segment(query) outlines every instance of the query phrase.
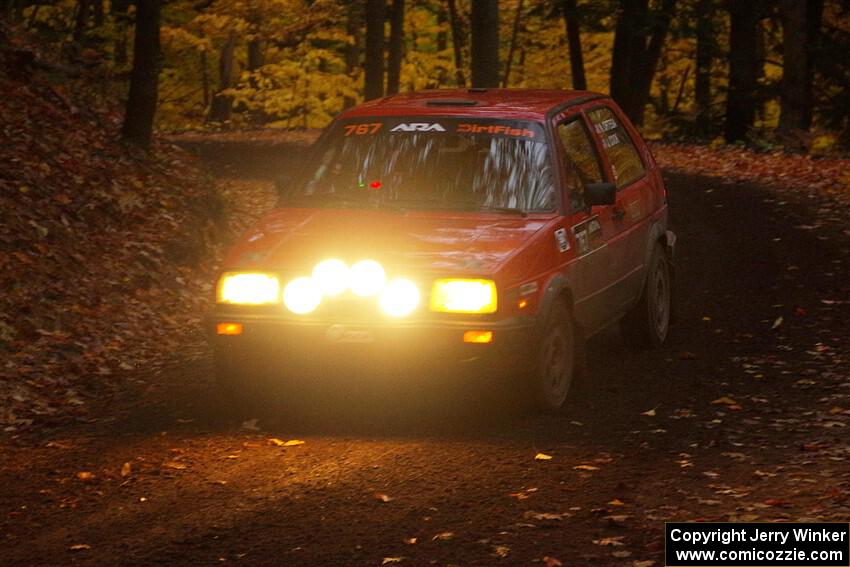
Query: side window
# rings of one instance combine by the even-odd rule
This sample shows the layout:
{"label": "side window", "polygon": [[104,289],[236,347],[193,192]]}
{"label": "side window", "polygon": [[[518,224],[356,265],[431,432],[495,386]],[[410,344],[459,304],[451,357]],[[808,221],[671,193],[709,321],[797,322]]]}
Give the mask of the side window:
{"label": "side window", "polygon": [[645,168],[636,149],[629,135],[609,108],[602,107],[589,112],[588,116],[596,132],[599,136],[612,168],[614,179],[618,189],[631,183],[645,174]]}
{"label": "side window", "polygon": [[586,208],[584,189],[587,184],[603,182],[602,169],[592,142],[582,119],[579,117],[557,125],[557,131],[564,150],[563,158],[566,163],[566,171],[573,177],[569,181],[570,203],[572,211],[578,211]]}

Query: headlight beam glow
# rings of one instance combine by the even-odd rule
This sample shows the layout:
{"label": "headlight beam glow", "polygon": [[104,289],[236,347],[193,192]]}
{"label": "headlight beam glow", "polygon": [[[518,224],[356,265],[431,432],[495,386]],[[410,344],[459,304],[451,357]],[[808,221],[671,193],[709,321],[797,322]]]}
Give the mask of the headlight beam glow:
{"label": "headlight beam glow", "polygon": [[283,300],[286,307],[295,314],[303,315],[312,312],[318,307],[322,300],[322,296],[315,282],[310,277],[299,277],[289,282],[285,287],[283,293]]}
{"label": "headlight beam glow", "polygon": [[234,304],[257,305],[276,303],[280,302],[280,284],[277,275],[264,273],[236,272],[224,273],[219,282],[217,297],[217,302]]}
{"label": "headlight beam glow", "polygon": [[349,287],[351,275],[349,268],[344,262],[338,259],[330,259],[319,262],[313,269],[312,277],[322,294],[330,296],[337,295],[345,291]]}
{"label": "headlight beam glow", "polygon": [[420,293],[415,283],[407,279],[401,278],[390,281],[381,292],[379,299],[380,306],[385,313],[393,317],[402,317],[410,314],[417,308],[420,298]]}
{"label": "headlight beam glow", "polygon": [[430,303],[431,310],[437,312],[474,313],[480,314],[485,313],[494,313],[497,309],[497,292],[495,284],[492,280],[480,279],[441,279],[435,281],[432,288]]}

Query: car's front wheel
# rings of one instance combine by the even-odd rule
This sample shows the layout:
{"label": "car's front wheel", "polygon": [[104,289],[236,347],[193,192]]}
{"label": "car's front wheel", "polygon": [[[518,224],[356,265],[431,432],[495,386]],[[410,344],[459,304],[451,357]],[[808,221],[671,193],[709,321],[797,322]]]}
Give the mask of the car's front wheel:
{"label": "car's front wheel", "polygon": [[217,396],[217,403],[219,411],[224,417],[239,419],[253,416],[260,404],[260,398],[258,394],[258,385],[255,377],[250,375],[244,363],[238,362],[238,357],[217,348],[214,352],[214,384]]}
{"label": "car's front wheel", "polygon": [[546,325],[540,338],[534,369],[531,378],[531,387],[533,402],[537,408],[547,411],[558,411],[566,400],[573,382],[576,368],[576,359],[577,345],[575,327],[568,308],[560,301],[554,305],[549,314]]}

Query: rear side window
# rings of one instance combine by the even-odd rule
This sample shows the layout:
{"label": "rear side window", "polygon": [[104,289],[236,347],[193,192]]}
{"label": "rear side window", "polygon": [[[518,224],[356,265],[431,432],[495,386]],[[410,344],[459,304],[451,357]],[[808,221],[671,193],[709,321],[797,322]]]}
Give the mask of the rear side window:
{"label": "rear side window", "polygon": [[609,108],[604,107],[589,111],[588,115],[596,132],[599,136],[612,168],[613,176],[618,189],[624,187],[645,175],[645,168],[631,138]]}
{"label": "rear side window", "polygon": [[588,132],[581,118],[576,118],[558,125],[557,130],[563,149],[567,172],[573,178],[567,181],[570,197],[571,211],[586,209],[584,194],[585,185],[592,183],[599,183],[603,181],[602,170],[596,153]]}

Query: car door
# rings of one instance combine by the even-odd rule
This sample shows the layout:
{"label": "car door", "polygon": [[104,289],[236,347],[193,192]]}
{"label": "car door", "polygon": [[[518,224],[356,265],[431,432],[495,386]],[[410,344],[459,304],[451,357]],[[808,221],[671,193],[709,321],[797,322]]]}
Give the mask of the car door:
{"label": "car door", "polygon": [[648,219],[650,215],[651,181],[636,145],[624,123],[625,119],[611,106],[604,104],[589,109],[586,113],[605,158],[606,174],[617,186],[616,204],[611,208],[611,232],[608,240],[613,278],[612,298],[621,312],[630,307],[641,290],[643,282],[643,266],[649,227]]}
{"label": "car door", "polygon": [[573,290],[576,320],[591,334],[609,322],[614,314],[610,294],[614,275],[610,268],[611,260],[607,242],[614,230],[610,206],[589,207],[584,199],[585,185],[605,181],[603,163],[591,135],[587,121],[581,113],[556,118],[555,128],[564,179],[564,198],[567,210],[567,228],[576,248],[576,261],[574,265]]}

